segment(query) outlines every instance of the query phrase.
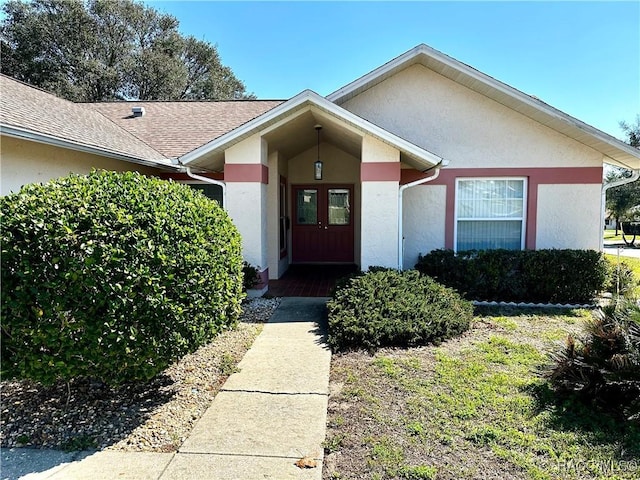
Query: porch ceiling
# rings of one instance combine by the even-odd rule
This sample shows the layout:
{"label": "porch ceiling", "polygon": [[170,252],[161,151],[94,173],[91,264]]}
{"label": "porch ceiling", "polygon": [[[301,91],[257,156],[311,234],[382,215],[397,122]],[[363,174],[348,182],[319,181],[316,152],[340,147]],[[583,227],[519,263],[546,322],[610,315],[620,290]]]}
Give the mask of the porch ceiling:
{"label": "porch ceiling", "polygon": [[316,111],[309,110],[263,135],[269,146],[269,151],[280,151],[285,157],[290,158],[317,145],[317,133],[314,127],[319,124],[322,128],[320,135],[320,143],[329,143],[355,157],[360,158],[362,149],[362,135],[344,127],[328,116]]}

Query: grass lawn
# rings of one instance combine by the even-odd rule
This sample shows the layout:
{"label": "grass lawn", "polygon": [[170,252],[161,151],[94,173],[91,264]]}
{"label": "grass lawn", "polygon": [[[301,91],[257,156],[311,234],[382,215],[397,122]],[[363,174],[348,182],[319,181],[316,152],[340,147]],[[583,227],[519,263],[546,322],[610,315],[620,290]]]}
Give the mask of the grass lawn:
{"label": "grass lawn", "polygon": [[[636,280],[640,279],[640,258],[619,256],[620,263],[626,264],[632,271]],[[618,256],[611,254],[604,254],[605,258],[608,259],[615,267],[618,263]],[[635,290],[635,297],[640,299],[640,283]]]}
{"label": "grass lawn", "polygon": [[549,353],[560,350],[568,333],[578,333],[589,312],[581,310],[546,314],[539,311],[503,310],[497,314],[477,316],[472,329],[460,338],[436,346],[408,349],[385,349],[372,356],[362,352],[333,355],[323,479],[607,479],[640,479],[640,425],[626,424],[569,398],[556,398],[541,374],[549,364]]}
{"label": "grass lawn", "polygon": [[622,236],[620,232],[620,230],[618,230],[618,235],[616,235],[616,231],[612,229],[613,230],[604,230],[604,240],[608,241],[612,241],[623,242]]}

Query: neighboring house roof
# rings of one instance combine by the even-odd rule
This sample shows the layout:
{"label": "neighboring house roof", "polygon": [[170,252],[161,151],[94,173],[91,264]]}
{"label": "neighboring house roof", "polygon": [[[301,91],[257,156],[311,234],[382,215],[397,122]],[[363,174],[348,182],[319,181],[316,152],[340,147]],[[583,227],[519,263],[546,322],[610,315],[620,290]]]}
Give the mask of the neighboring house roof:
{"label": "neighboring house roof", "polygon": [[[83,104],[90,108],[96,110],[138,138],[154,148],[168,158],[177,158],[238,127],[281,104],[283,100],[238,100],[234,101],[177,101],[163,102],[133,101]],[[136,117],[132,116],[132,107],[142,107],[146,110],[144,116]]]}
{"label": "neighboring house roof", "polygon": [[51,94],[13,79],[4,75],[0,75],[0,127],[2,134],[34,141],[87,152],[136,163],[155,166],[172,166],[171,161],[162,154],[117,125],[94,109],[59,98]]}
{"label": "neighboring house roof", "polygon": [[[401,159],[413,167],[420,170],[426,170],[441,162],[442,158],[364,119],[329,101],[311,90],[305,90],[296,96],[260,116],[181,157],[180,161],[185,164],[191,164],[201,166],[222,166],[224,151],[233,145],[259,132],[267,136],[287,122],[292,122],[306,112],[312,110],[318,118],[325,118],[345,128],[345,135],[349,129],[368,134],[398,149],[401,155]],[[288,142],[296,141],[293,134],[286,137]],[[310,126],[307,131],[312,131]]]}
{"label": "neighboring house roof", "polygon": [[414,64],[420,64],[462,85],[518,112],[540,123],[598,151],[608,158],[610,163],[632,169],[640,169],[640,151],[621,141],[551,106],[535,97],[526,94],[434,49],[423,43],[378,68],[327,96],[328,100],[339,105]]}

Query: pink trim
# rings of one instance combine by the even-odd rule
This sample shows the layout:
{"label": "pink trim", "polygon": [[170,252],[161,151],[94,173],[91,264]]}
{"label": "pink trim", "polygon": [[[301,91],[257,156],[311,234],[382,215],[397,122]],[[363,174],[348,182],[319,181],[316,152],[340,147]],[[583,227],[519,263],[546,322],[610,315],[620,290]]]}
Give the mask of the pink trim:
{"label": "pink trim", "polygon": [[[457,178],[490,177],[526,177],[528,181],[527,192],[527,212],[525,236],[525,249],[536,249],[537,219],[538,187],[542,184],[602,184],[602,167],[561,167],[559,168],[499,168],[477,169],[442,169],[438,178],[424,185],[446,185],[445,248],[454,249],[455,194],[455,183]],[[415,180],[427,177],[430,173],[424,174],[415,170],[402,169],[402,184]]]}
{"label": "pink trim", "polygon": [[225,164],[224,171],[224,180],[227,182],[256,182],[266,184],[268,184],[268,167],[262,164]]}
{"label": "pink trim", "polygon": [[399,162],[373,162],[371,163],[361,163],[360,173],[361,181],[400,181],[401,175]]}
{"label": "pink trim", "polygon": [[[171,179],[181,181],[187,181],[194,180],[185,173],[181,173],[175,172],[173,173],[159,173],[155,175],[163,179]],[[222,173],[198,173],[197,175],[217,180],[223,180],[224,177]]]}
{"label": "pink trim", "polygon": [[[442,168],[439,177],[428,184],[448,185],[457,178],[472,177],[527,177],[535,180],[537,184],[602,184],[602,167],[561,167],[557,168],[483,168],[454,169]],[[405,184],[418,179],[430,176],[432,172],[423,173],[413,169],[401,169],[401,183]]]}
{"label": "pink trim", "polygon": [[259,280],[257,284],[253,287],[253,289],[258,290],[260,290],[268,286],[269,278],[269,270],[268,268],[261,272],[258,272]]}

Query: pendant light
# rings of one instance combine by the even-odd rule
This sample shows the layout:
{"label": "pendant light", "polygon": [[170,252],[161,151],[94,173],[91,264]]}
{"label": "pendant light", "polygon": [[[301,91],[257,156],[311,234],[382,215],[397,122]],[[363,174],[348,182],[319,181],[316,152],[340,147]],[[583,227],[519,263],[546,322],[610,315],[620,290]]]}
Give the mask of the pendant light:
{"label": "pendant light", "polygon": [[322,180],[323,174],[323,163],[320,159],[320,131],[322,128],[322,126],[318,124],[314,126],[317,132],[317,159],[314,163],[314,180]]}

